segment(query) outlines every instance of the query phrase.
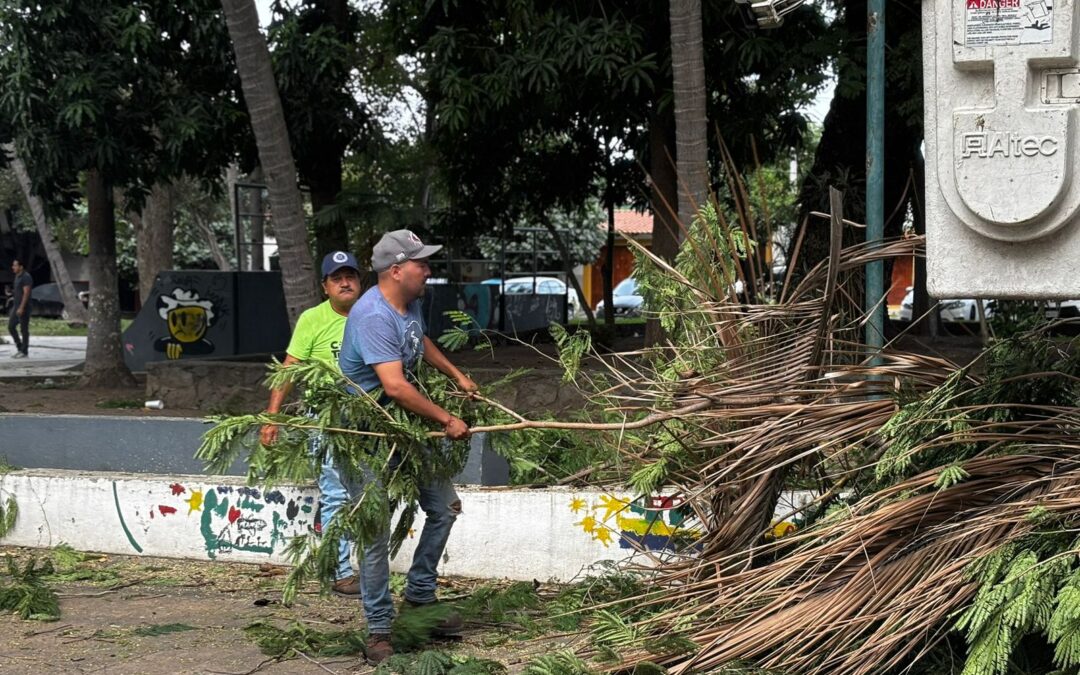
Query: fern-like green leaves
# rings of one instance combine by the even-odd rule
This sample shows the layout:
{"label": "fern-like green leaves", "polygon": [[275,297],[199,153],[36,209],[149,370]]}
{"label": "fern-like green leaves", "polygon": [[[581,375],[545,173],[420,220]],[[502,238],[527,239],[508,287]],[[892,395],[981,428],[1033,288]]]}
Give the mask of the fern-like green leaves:
{"label": "fern-like green leaves", "polygon": [[13,496],[9,496],[6,501],[0,504],[0,538],[5,536],[14,529],[15,524],[18,517],[18,506],[17,502]]}
{"label": "fern-like green leaves", "polygon": [[0,578],[0,611],[10,611],[16,613],[24,620],[55,621],[61,616],[57,594],[47,585],[43,578],[53,573],[54,569],[50,560],[39,565],[37,560],[32,558],[20,569],[12,556],[7,556],[7,579]]}

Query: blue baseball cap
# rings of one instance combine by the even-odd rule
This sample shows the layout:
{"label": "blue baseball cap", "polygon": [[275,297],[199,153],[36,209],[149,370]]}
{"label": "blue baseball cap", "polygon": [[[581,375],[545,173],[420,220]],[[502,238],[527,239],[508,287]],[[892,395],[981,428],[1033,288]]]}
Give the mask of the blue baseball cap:
{"label": "blue baseball cap", "polygon": [[324,279],[340,269],[345,268],[350,268],[359,272],[360,269],[356,259],[352,254],[344,251],[335,251],[326,255],[323,259],[321,267],[322,273],[322,278]]}

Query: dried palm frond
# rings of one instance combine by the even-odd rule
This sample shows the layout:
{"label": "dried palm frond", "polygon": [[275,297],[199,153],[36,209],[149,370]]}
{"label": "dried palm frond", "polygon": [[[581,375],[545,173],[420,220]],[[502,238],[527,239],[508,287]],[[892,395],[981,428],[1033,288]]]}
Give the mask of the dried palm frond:
{"label": "dried palm frond", "polygon": [[[921,237],[839,250],[841,218],[834,208],[832,256],[774,304],[741,303],[731,290],[739,267],[731,262],[740,248],[720,214],[706,209],[674,266],[638,252],[661,276],[641,280],[672,339],[658,350],[611,357],[602,376],[580,375],[595,393],[594,401],[630,420],[657,419],[675,408],[681,411],[647,432],[615,437],[625,458],[639,469],[631,483],[645,492],[662,487],[676,491],[694,516],[700,538],[664,554],[652,552],[651,585],[627,626],[639,639],[615,651],[617,669],[656,662],[676,672],[700,672],[744,662],[789,673],[864,674],[908,670],[954,629],[957,617],[977,599],[994,607],[965,622],[972,647],[970,673],[992,673],[1026,632],[1046,631],[1053,616],[1060,617],[1058,635],[1076,635],[1075,658],[1059,646],[1059,666],[1080,660],[1080,620],[1055,610],[1075,560],[1071,537],[1033,552],[1020,544],[1042,535],[1049,516],[1058,534],[1080,514],[1080,408],[1075,407],[1079,368],[1067,352],[1039,334],[1000,344],[983,355],[978,369],[892,348],[872,356],[862,342],[861,270],[869,261],[923,254]],[[804,529],[793,537],[765,541],[783,490],[794,476],[814,476],[820,497],[803,512]],[[1005,610],[984,597],[993,584],[1030,585],[1041,578],[1040,609]],[[1014,550],[1027,556],[1013,566],[1020,571],[1058,559],[1053,577],[1030,572],[977,576],[978,563]],[[692,641],[695,650],[658,651],[657,644],[674,636]]]}

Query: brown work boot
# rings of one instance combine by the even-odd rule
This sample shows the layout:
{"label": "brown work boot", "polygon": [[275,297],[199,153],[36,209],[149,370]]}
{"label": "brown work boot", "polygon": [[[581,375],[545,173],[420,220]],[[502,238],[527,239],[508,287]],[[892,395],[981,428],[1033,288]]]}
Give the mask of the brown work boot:
{"label": "brown work boot", "polygon": [[391,644],[391,637],[389,633],[373,633],[368,636],[366,643],[365,650],[366,661],[369,665],[376,666],[380,664],[394,654],[394,650]]}
{"label": "brown work boot", "polygon": [[356,598],[361,597],[361,584],[356,574],[345,578],[336,580],[332,586],[332,592],[343,597]]}
{"label": "brown work boot", "polygon": [[450,606],[436,600],[428,603],[418,603],[406,598],[404,603],[403,610],[421,610],[426,609],[434,614],[432,618],[439,617],[438,621],[431,628],[431,634],[440,637],[459,637],[464,629],[464,621],[460,614]]}

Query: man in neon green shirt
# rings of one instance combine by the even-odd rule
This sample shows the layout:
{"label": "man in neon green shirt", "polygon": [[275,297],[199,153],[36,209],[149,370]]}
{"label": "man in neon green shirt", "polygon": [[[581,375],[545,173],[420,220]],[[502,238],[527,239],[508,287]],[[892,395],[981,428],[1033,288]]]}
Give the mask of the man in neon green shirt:
{"label": "man in neon green shirt", "polygon": [[[347,316],[360,295],[360,277],[358,265],[353,255],[342,251],[329,253],[322,261],[322,286],[328,300],[300,314],[282,364],[287,366],[298,362],[316,359],[332,364],[336,370]],[[319,481],[322,523],[328,522],[348,499],[348,494],[331,459],[324,456]],[[349,557],[350,543],[343,538],[339,545],[338,565],[332,591],[347,597],[359,597],[361,593],[360,583],[353,571]],[[267,412],[278,413],[291,388],[291,384],[272,391]],[[261,429],[260,440],[263,445],[271,445],[277,441],[278,429],[277,425],[266,425]],[[311,442],[312,454],[321,453],[321,439],[315,436]]]}

